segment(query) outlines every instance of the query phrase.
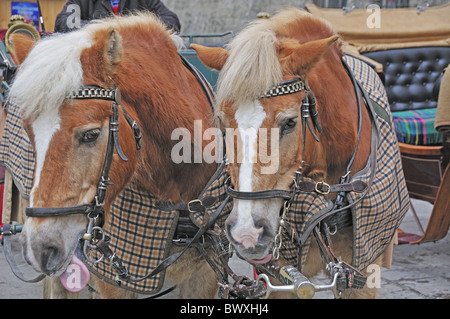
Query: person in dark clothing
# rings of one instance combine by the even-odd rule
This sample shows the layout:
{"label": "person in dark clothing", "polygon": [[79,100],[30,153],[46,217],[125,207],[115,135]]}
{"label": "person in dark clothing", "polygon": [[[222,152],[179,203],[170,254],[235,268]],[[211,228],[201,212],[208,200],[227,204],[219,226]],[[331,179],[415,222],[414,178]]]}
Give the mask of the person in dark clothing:
{"label": "person in dark clothing", "polygon": [[179,19],[175,13],[170,10],[159,0],[67,0],[67,1],[61,12],[57,15],[55,23],[55,32],[68,32],[80,28],[91,20],[104,18],[108,16],[116,14],[123,15],[141,11],[149,11],[154,13],[159,16],[169,29],[173,29],[175,32],[179,32],[181,28]]}

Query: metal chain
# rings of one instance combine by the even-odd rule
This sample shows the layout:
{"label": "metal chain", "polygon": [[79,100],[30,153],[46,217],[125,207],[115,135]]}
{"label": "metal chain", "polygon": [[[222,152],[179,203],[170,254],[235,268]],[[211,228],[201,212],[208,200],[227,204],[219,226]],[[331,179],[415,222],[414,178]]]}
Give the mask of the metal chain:
{"label": "metal chain", "polygon": [[283,212],[280,220],[278,232],[276,236],[275,235],[273,254],[273,259],[278,260],[280,256],[280,250],[282,246],[282,233],[285,223],[286,223],[285,218],[290,208],[291,204],[291,200],[286,200],[284,203],[283,208]]}

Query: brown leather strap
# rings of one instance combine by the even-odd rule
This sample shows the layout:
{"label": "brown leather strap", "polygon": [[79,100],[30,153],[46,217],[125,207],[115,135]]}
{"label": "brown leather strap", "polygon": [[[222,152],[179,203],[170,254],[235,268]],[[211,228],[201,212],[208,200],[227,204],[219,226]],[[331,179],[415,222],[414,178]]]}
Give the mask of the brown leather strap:
{"label": "brown leather strap", "polygon": [[282,198],[287,200],[291,199],[292,195],[292,191],[280,190],[269,190],[265,191],[247,192],[237,191],[235,190],[230,186],[226,191],[228,195],[229,195],[234,198],[245,200],[269,199],[272,198]]}
{"label": "brown leather strap", "polygon": [[364,191],[367,187],[367,184],[362,181],[357,180],[350,183],[338,184],[330,185],[326,183],[322,182],[304,181],[299,182],[297,186],[299,190],[306,192],[310,192],[317,191],[320,193],[339,192],[343,191],[346,192],[350,191],[359,193]]}
{"label": "brown leather strap", "polygon": [[[358,270],[345,262],[339,258],[337,258],[333,250],[331,239],[328,230],[321,230],[320,226],[316,226],[314,230],[314,234],[317,242],[324,262],[332,277],[338,271],[340,275],[337,282],[337,289],[340,291],[350,288],[362,289],[366,282],[366,277]],[[335,266],[334,270],[332,265]]]}
{"label": "brown leather strap", "polygon": [[178,202],[174,203],[166,202],[159,202],[155,205],[161,210],[167,211],[176,210],[180,211],[199,212],[205,212],[206,208],[208,208],[212,206],[221,199],[218,197],[208,196],[210,197],[205,197],[201,199],[194,199],[187,203],[185,202]]}

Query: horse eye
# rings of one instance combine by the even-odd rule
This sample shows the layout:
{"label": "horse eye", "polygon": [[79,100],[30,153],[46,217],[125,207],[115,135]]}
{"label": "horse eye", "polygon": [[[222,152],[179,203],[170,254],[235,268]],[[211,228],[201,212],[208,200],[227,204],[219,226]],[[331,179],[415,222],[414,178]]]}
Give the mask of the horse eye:
{"label": "horse eye", "polygon": [[87,131],[81,134],[80,143],[85,144],[94,142],[99,137],[100,133],[100,129],[96,128],[98,129],[92,129]]}
{"label": "horse eye", "polygon": [[287,121],[282,124],[281,131],[281,136],[285,136],[284,135],[292,132],[295,127],[296,127],[297,123],[295,120],[295,118],[291,118],[293,119],[288,119]]}

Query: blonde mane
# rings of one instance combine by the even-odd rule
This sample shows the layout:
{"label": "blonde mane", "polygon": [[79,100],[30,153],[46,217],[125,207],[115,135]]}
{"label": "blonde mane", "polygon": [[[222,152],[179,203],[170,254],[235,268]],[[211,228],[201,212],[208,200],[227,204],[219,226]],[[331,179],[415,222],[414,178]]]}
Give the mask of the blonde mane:
{"label": "blonde mane", "polygon": [[257,99],[264,92],[276,83],[282,81],[282,74],[281,67],[278,60],[276,48],[277,39],[275,34],[272,29],[272,20],[256,20],[248,26],[231,41],[228,47],[230,55],[219,75],[217,87],[217,102],[219,106],[225,99],[233,101],[237,105]]}
{"label": "blonde mane", "polygon": [[82,86],[83,72],[80,62],[80,55],[82,50],[91,46],[92,42],[88,36],[85,29],[65,34],[59,34],[51,36],[37,42],[23,63],[19,68],[9,94],[9,99],[19,106],[24,113],[24,117],[31,117],[35,118],[38,114],[47,112],[59,108],[68,93]]}
{"label": "blonde mane", "polygon": [[295,38],[301,43],[321,38],[325,38],[334,34],[332,27],[327,21],[315,17],[303,10],[293,8],[289,8],[279,12],[269,19],[261,19],[253,21],[232,40],[228,47],[230,55],[220,73],[217,86],[217,105],[221,105],[225,100],[229,100],[238,105],[258,99],[262,94],[275,85],[282,81],[283,76],[277,53],[277,45],[280,38]]}
{"label": "blonde mane", "polygon": [[[9,99],[20,107],[25,117],[35,118],[38,114],[50,111],[58,110],[69,93],[83,86],[83,69],[80,61],[80,57],[83,50],[91,47],[94,43],[96,33],[102,30],[127,28],[138,26],[143,32],[149,28],[160,28],[165,31],[166,28],[159,18],[150,13],[139,13],[129,16],[113,17],[95,21],[78,30],[68,33],[52,35],[37,42],[23,63],[19,68],[9,94]],[[180,49],[180,38],[169,32],[175,46]]]}

